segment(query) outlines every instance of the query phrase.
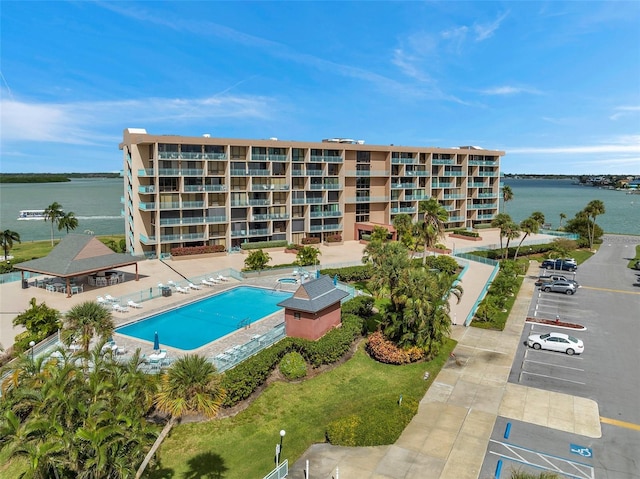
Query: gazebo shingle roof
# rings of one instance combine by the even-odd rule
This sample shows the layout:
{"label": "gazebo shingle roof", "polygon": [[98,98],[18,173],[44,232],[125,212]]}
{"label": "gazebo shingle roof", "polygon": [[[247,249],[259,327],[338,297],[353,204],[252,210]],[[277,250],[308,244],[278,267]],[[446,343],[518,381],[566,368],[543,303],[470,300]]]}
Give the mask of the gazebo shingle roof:
{"label": "gazebo shingle roof", "polygon": [[45,274],[49,274],[61,277],[72,277],[112,268],[127,266],[137,263],[140,259],[130,254],[115,253],[98,239],[89,235],[69,234],[61,239],[61,240],[46,257],[20,263],[15,265],[16,269]]}
{"label": "gazebo shingle roof", "polygon": [[301,285],[291,298],[278,303],[279,306],[299,311],[316,313],[340,301],[349,294],[335,287],[331,278],[325,275]]}

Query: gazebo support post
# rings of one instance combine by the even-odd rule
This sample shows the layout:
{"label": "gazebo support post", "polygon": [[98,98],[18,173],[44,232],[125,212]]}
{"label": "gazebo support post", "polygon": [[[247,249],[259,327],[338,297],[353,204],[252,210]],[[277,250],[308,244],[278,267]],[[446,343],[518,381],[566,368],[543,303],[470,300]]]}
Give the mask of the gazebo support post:
{"label": "gazebo support post", "polygon": [[66,279],[66,284],[67,298],[73,297],[72,296],[70,284],[70,280],[68,276]]}

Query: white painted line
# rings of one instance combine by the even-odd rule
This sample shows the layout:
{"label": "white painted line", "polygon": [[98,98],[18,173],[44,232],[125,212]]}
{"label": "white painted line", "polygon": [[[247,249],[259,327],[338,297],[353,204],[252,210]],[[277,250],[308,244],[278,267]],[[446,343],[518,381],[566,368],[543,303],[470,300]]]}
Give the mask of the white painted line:
{"label": "white painted line", "polygon": [[573,370],[583,372],[586,370],[578,368],[577,368],[550,363],[526,359],[522,362],[528,362],[543,365]]}
{"label": "white painted line", "polygon": [[558,380],[559,381],[568,382],[581,385],[585,385],[587,383],[560,378],[553,376],[551,376],[540,374],[524,371],[523,370],[521,374],[525,374],[537,376],[552,379]]}

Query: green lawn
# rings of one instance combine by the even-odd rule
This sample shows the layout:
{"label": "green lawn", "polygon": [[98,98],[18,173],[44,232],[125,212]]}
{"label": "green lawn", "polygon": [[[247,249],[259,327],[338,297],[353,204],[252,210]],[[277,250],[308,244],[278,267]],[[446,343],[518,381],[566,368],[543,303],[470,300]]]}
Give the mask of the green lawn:
{"label": "green lawn", "polygon": [[[399,366],[386,365],[373,361],[360,348],[351,360],[331,371],[299,383],[278,382],[270,386],[244,411],[234,417],[206,422],[180,425],[174,429],[159,451],[160,469],[147,476],[154,479],[163,478],[220,477],[227,479],[260,478],[274,468],[275,446],[279,439],[279,430],[286,430],[281,459],[287,458],[292,465],[311,444],[325,441],[326,425],[338,418],[355,414],[371,425],[378,423],[392,425],[389,435],[393,444],[407,425],[399,419],[398,406],[399,395],[403,396],[402,405],[416,405],[424,395],[428,387],[447,360],[456,342],[450,340],[437,359],[431,362]],[[423,380],[424,372],[429,370],[431,379]]]}

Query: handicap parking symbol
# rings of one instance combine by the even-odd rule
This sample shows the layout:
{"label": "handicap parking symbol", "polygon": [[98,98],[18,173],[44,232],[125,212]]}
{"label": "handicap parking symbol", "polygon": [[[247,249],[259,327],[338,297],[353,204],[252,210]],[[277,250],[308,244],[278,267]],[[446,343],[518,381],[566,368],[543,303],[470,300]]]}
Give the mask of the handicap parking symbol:
{"label": "handicap parking symbol", "polygon": [[576,454],[577,454],[583,457],[591,458],[593,455],[592,449],[587,447],[573,444],[570,444],[570,452]]}

